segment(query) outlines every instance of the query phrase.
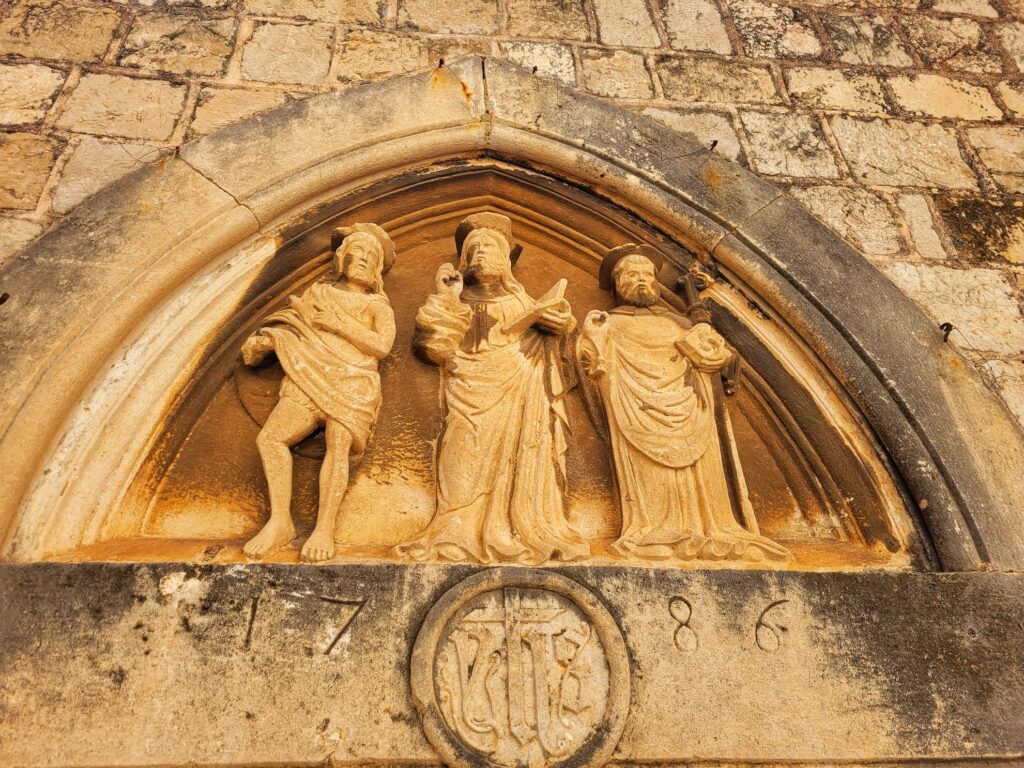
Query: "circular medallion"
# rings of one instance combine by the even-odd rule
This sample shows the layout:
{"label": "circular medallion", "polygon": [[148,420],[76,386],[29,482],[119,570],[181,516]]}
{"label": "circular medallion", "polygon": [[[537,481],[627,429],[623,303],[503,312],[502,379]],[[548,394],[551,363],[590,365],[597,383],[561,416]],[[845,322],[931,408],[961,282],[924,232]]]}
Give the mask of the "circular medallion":
{"label": "circular medallion", "polygon": [[448,766],[549,768],[555,766],[599,766],[609,759],[621,734],[629,707],[630,689],[628,657],[622,635],[612,616],[593,593],[569,578],[542,569],[492,568],[467,579],[446,592],[429,612],[415,642],[411,663],[412,695],[428,739]]}

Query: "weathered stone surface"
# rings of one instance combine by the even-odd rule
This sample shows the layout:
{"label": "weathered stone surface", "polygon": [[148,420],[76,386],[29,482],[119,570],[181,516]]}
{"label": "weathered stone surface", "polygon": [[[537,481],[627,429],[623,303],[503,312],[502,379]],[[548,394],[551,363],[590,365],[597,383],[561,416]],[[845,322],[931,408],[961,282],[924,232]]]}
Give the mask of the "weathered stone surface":
{"label": "weathered stone surface", "polygon": [[426,65],[426,49],[422,43],[414,38],[404,35],[366,30],[352,30],[340,36],[334,74],[340,82],[351,83],[366,82],[389,76],[413,71]]}
{"label": "weathered stone surface", "polygon": [[711,142],[716,142],[714,151],[732,160],[740,160],[742,156],[742,149],[735,131],[728,117],[724,115],[706,111],[693,111],[671,110],[656,108],[647,108],[642,113],[677,131],[690,134],[703,144],[710,147]]}
{"label": "weathered stone surface", "polygon": [[974,20],[962,18],[944,19],[922,16],[907,18],[903,23],[912,42],[926,64],[977,72],[1001,72],[1002,64],[998,54],[990,48],[981,26]]}
{"label": "weathered stone surface", "polygon": [[581,52],[581,61],[587,89],[598,95],[623,98],[647,98],[653,95],[650,79],[642,55],[618,50],[609,53],[598,49],[588,49]]}
{"label": "weathered stone surface", "polygon": [[944,196],[936,199],[937,211],[950,235],[954,246],[965,260],[976,261],[1004,260],[1012,264],[1024,264],[1024,201],[981,200],[965,197]]}
{"label": "weathered stone surface", "polygon": [[870,64],[896,66],[911,66],[914,62],[892,29],[881,16],[830,16],[823,17],[824,23],[841,61],[853,64]]}
{"label": "weathered stone surface", "polygon": [[1010,361],[992,360],[985,365],[995,380],[1003,399],[1019,422],[1024,426],[1024,362],[1018,361]]}
{"label": "weathered stone surface", "polygon": [[1013,59],[1018,69],[1024,73],[1024,23],[1018,22],[1014,23],[1004,24],[997,27],[997,33],[1003,46]]}
{"label": "weathered stone surface", "polygon": [[243,79],[307,85],[320,85],[328,74],[331,60],[334,31],[330,25],[317,23],[311,24],[289,24],[263,23],[257,25],[250,40],[245,44],[241,67]]}
{"label": "weathered stone surface", "polygon": [[453,0],[443,3],[438,3],[433,0],[405,0],[399,5],[398,25],[428,32],[477,34],[494,34],[498,27],[498,13],[497,0]]}
{"label": "weathered stone surface", "polygon": [[821,53],[821,45],[814,30],[805,15],[789,7],[759,0],[731,0],[729,7],[747,53],[756,57],[804,57],[815,56]]}
{"label": "weathered stone surface", "polygon": [[24,124],[36,122],[42,119],[52,103],[66,76],[61,71],[34,64],[13,65],[0,64],[0,124]]}
{"label": "weathered stone surface", "polygon": [[237,22],[232,19],[205,19],[169,14],[142,14],[135,20],[119,60],[122,65],[180,73],[190,73],[212,75],[221,73],[232,51]]}
{"label": "weathered stone surface", "polygon": [[190,127],[190,136],[206,134],[254,114],[282,105],[287,101],[287,94],[278,91],[235,89],[204,88],[200,93],[195,114]]}
{"label": "weathered stone surface", "polygon": [[993,177],[1000,186],[1011,192],[1024,192],[1024,129],[1017,126],[1006,125],[997,127],[973,128],[968,130],[969,141],[974,146],[986,167],[992,172]]}
{"label": "weathered stone surface", "polygon": [[665,56],[657,58],[657,72],[666,95],[670,99],[689,102],[773,103],[779,100],[770,72],[765,68],[754,65],[682,56]]}
{"label": "weathered stone surface", "polygon": [[549,43],[502,42],[499,47],[502,53],[512,62],[532,71],[536,68],[537,73],[551,76],[569,85],[574,85],[576,81],[575,67],[571,49],[565,45]]}
{"label": "weathered stone surface", "polygon": [[944,127],[906,121],[875,119],[870,121],[839,117],[832,119],[831,126],[845,158],[852,168],[855,178],[863,183],[898,186],[936,186],[963,189],[977,189],[977,183],[973,173],[961,156],[955,135]]}
{"label": "weathered stone surface", "polygon": [[947,255],[935,227],[928,201],[923,195],[899,195],[897,202],[904,219],[910,231],[913,244],[918,255],[930,259],[946,259]]}
{"label": "weathered stone surface", "polygon": [[380,6],[376,0],[244,0],[243,10],[248,14],[300,18],[309,20],[336,23],[378,24],[381,20]]}
{"label": "weathered stone surface", "polygon": [[718,7],[712,0],[659,0],[663,18],[671,47],[680,50],[706,51],[725,54],[732,54],[732,45]]}
{"label": "weathered stone surface", "polygon": [[120,21],[120,15],[112,9],[88,2],[66,3],[59,0],[18,0],[6,6],[0,18],[0,54],[15,54],[25,56],[86,62],[99,60],[107,50]]}
{"label": "weathered stone surface", "polygon": [[1002,99],[1004,103],[1009,110],[1011,115],[1020,118],[1024,117],[1024,82],[1019,82],[1005,81],[997,84],[996,91]]}
{"label": "weathered stone surface", "polygon": [[1012,288],[1003,273],[997,270],[979,268],[960,270],[946,267],[903,263],[887,266],[883,270],[902,290],[919,304],[937,323],[950,322],[961,331],[970,347],[954,336],[950,340],[967,348],[1007,355],[1018,355],[1024,352],[1024,319]]}
{"label": "weathered stone surface", "polygon": [[988,18],[998,18],[999,15],[988,0],[936,0],[931,6],[933,10],[945,13],[949,13],[970,15]]}
{"label": "weathered stone surface", "polygon": [[805,115],[752,112],[742,112],[740,116],[748,137],[754,167],[761,173],[770,175],[801,176],[824,178],[837,178],[839,174],[832,151],[825,138],[820,125],[815,118]]}
{"label": "weathered stone surface", "polygon": [[508,34],[517,37],[533,38],[538,37],[559,40],[587,40],[589,36],[586,16],[582,0],[508,0],[506,4],[508,17]]}
{"label": "weathered stone surface", "polygon": [[57,122],[57,126],[76,132],[143,139],[164,140],[170,137],[184,102],[186,88],[157,80],[148,80],[101,74],[87,74],[82,77]]}
{"label": "weathered stone surface", "polygon": [[0,200],[0,208],[27,210],[34,209],[54,163],[58,147],[57,142],[53,140],[27,133],[0,134]]}
{"label": "weathered stone surface", "polygon": [[[206,756],[213,743],[223,763],[432,763],[438,759],[424,738],[409,692],[410,649],[427,612],[445,591],[476,571],[458,566],[201,567],[54,564],[4,568],[0,583],[5,622],[0,623],[0,667],[4,675],[0,760],[18,765],[187,764]],[[1013,756],[1024,741],[1015,713],[1024,699],[1019,676],[1006,673],[1023,651],[1017,616],[1021,609],[1022,577],[1013,574],[803,573],[649,570],[643,574],[607,567],[551,569],[594,592],[621,628],[634,680],[626,725],[612,762],[684,763],[694,752],[716,762],[737,762],[754,753],[780,763],[937,761],[954,750],[974,756]],[[808,713],[843,727],[826,728],[807,739]],[[679,694],[704,690],[698,699]]]}
{"label": "weathered stone surface", "polygon": [[806,67],[786,70],[786,83],[790,94],[795,102],[808,106],[829,109],[882,113],[886,111],[883,92],[878,78],[872,75],[830,69]]}
{"label": "weathered stone surface", "polygon": [[661,42],[652,20],[645,0],[593,0],[597,20],[599,41],[608,45],[620,45],[638,47],[659,47]]}
{"label": "weathered stone surface", "polygon": [[43,225],[37,221],[5,217],[0,217],[0,268],[2,268],[9,258],[33,241],[43,231]]}
{"label": "weathered stone surface", "polygon": [[865,190],[854,187],[824,186],[794,187],[789,190],[812,214],[866,256],[876,259],[898,253],[901,249],[896,223],[888,207],[879,197]]}
{"label": "weathered stone surface", "polygon": [[129,144],[117,141],[103,140],[87,136],[78,144],[64,168],[54,194],[53,209],[59,213],[67,213],[82,201],[107,185],[147,163],[152,163],[170,154],[171,150],[144,144]]}
{"label": "weathered stone surface", "polygon": [[999,120],[1002,114],[988,90],[982,87],[932,74],[890,77],[888,81],[899,105],[908,111],[922,116],[957,118],[971,120]]}

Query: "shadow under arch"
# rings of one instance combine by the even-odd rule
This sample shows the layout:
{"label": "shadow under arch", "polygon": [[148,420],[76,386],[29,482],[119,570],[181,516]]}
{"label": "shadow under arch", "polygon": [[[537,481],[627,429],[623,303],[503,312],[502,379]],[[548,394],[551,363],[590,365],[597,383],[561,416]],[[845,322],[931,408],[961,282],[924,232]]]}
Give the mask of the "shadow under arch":
{"label": "shadow under arch", "polygon": [[663,237],[718,270],[737,291],[781,319],[861,411],[921,513],[942,569],[1024,566],[1024,536],[1020,536],[1024,439],[1006,411],[921,312],[866,261],[776,188],[671,130],[498,61],[470,58],[441,69],[302,101],[249,119],[184,147],[179,157],[139,171],[91,199],[11,263],[0,276],[11,297],[0,316],[8,384],[0,397],[0,462],[8,473],[0,493],[0,516],[8,559],[31,560],[91,536],[155,447],[164,417],[173,412],[223,319],[247,292],[246,276],[266,268],[303,214],[402,173],[452,162],[509,161],[582,188],[628,211]]}

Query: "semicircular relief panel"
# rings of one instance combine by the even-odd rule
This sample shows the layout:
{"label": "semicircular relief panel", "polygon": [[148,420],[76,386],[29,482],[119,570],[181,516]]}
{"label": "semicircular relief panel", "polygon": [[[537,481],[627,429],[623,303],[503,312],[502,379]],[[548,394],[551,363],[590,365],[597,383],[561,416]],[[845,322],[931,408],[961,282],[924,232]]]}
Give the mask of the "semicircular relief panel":
{"label": "semicircular relief panel", "polygon": [[[869,427],[825,368],[782,320],[764,309],[736,276],[707,270],[688,249],[593,193],[520,168],[482,159],[408,174],[309,212],[280,236],[270,257],[216,332],[205,339],[187,384],[173,400],[115,505],[95,513],[78,538],[53,549],[50,559],[237,562],[271,515],[266,472],[276,476],[295,525],[282,546],[255,553],[270,562],[296,562],[316,524],[321,492],[339,495],[339,487],[320,472],[329,446],[351,456],[332,538],[312,559],[371,560],[440,559],[537,564],[559,559],[683,567],[775,567],[790,568],[927,567],[930,549],[911,516],[899,481]],[[265,442],[285,376],[280,354],[242,355],[246,342],[312,288],[333,282],[332,231],[361,222],[377,223],[394,242],[397,258],[382,281],[396,327],[393,347],[379,362],[380,409],[362,434],[350,428],[339,439],[321,419],[294,433],[291,452]],[[458,262],[454,235],[465,217],[485,212],[507,216],[520,254],[512,272],[524,290],[523,307],[508,309],[498,330],[480,325],[497,321],[446,294],[438,269]],[[493,378],[497,357],[478,375],[434,358],[452,325],[476,328],[475,354],[516,323],[561,323],[536,351],[538,376],[520,380]],[[648,244],[664,257],[655,309],[625,314],[598,277],[607,251],[625,243]],[[672,422],[673,364],[689,355],[687,395],[707,423]],[[664,360],[608,345],[608,327],[635,345],[672,349]],[[686,452],[709,439],[721,472],[709,474]],[[478,503],[501,483],[516,509]],[[453,406],[465,408],[467,435],[458,435],[450,420]],[[494,423],[484,428],[476,422],[488,397]],[[691,333],[703,318],[716,330],[707,338]],[[714,365],[715,354],[735,350],[735,363]],[[342,407],[357,408],[361,395],[341,393]],[[659,445],[645,448],[643,433],[658,433]],[[562,544],[534,547],[530,539]],[[728,347],[713,349],[719,333]]]}

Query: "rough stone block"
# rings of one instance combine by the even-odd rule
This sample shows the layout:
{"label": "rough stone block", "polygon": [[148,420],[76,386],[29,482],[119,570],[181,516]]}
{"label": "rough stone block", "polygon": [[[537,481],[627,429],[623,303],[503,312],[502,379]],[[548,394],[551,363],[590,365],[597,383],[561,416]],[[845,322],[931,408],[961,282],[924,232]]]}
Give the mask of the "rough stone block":
{"label": "rough stone block", "polygon": [[970,197],[948,197],[936,198],[936,208],[953,242],[954,247],[964,260],[977,261],[995,261],[1001,259],[1015,265],[1024,264],[1024,201],[989,200]]}
{"label": "rough stone block", "polygon": [[671,47],[678,50],[706,51],[725,54],[732,54],[732,45],[718,7],[712,0],[660,0],[660,8]]}
{"label": "rough stone block", "polygon": [[1009,361],[993,360],[987,362],[986,366],[996,382],[1003,399],[1018,421],[1024,426],[1024,362],[1018,361]]}
{"label": "rough stone block", "polygon": [[514,37],[539,38],[550,38],[556,40],[589,40],[587,20],[582,0],[507,0],[508,34]]}
{"label": "rough stone block", "polygon": [[927,259],[946,259],[947,255],[940,238],[935,228],[933,217],[927,198],[921,195],[899,195],[897,203],[911,234],[912,241],[917,254]]}
{"label": "rough stone block", "polygon": [[1024,129],[1018,126],[1004,126],[968,129],[969,140],[976,149],[983,162],[988,168],[999,185],[1010,192],[1024,192]]}
{"label": "rough stone block", "polygon": [[51,105],[65,78],[65,74],[61,71],[34,64],[14,65],[0,64],[0,124],[16,125],[36,122],[42,119]]}
{"label": "rough stone block", "polygon": [[[1024,323],[1016,297],[1004,274],[998,270],[981,268],[961,270],[939,266],[912,264],[895,264],[884,268],[885,273],[938,323],[950,322],[960,330],[969,345],[978,351],[1012,355],[1024,354]],[[954,343],[960,343],[957,339],[950,337]]]}
{"label": "rough stone block", "polygon": [[241,69],[243,78],[268,82],[313,85],[321,85],[328,73],[332,56],[333,27],[326,24],[291,24],[263,23],[257,25],[243,52]]}
{"label": "rough stone block", "polygon": [[442,4],[432,0],[403,0],[399,5],[398,22],[401,27],[411,28],[426,32],[473,34],[495,34],[498,29],[498,9],[497,0],[448,0]]}
{"label": "rough stone block", "polygon": [[677,131],[690,134],[703,144],[710,147],[711,142],[716,142],[714,151],[732,160],[742,160],[742,149],[735,131],[728,117],[714,112],[699,111],[668,110],[657,108],[647,108],[642,113]]}
{"label": "rough stone block", "polygon": [[974,72],[1001,72],[1002,63],[997,52],[992,50],[981,26],[974,20],[962,18],[943,19],[921,16],[908,18],[902,22],[912,42],[926,64]]}
{"label": "rough stone block", "polygon": [[996,88],[997,92],[1012,115],[1019,118],[1024,118],[1024,81],[1018,82],[1005,81],[998,84]]}
{"label": "rough stone block", "polygon": [[822,48],[816,34],[805,14],[788,7],[758,0],[734,0],[728,4],[735,24],[742,38],[747,54],[757,57],[810,57],[820,55]]}
{"label": "rough stone block", "polygon": [[897,66],[911,66],[914,62],[893,30],[881,16],[844,16],[828,15],[823,17],[823,21],[841,61],[853,64],[867,64]]}
{"label": "rough stone block", "polygon": [[0,54],[15,54],[23,56],[86,62],[99,60],[106,52],[120,21],[120,16],[115,10],[85,1],[72,3],[59,0],[16,0],[11,4],[7,4],[0,16]]}
{"label": "rough stone block", "polygon": [[119,60],[122,65],[173,72],[211,75],[220,74],[232,52],[237,23],[234,19],[203,19],[174,14],[142,14],[135,20]]}
{"label": "rough stone block", "polygon": [[832,152],[816,119],[808,115],[750,112],[742,112],[740,118],[747,133],[755,169],[762,174],[822,178],[839,178],[839,172]]}
{"label": "rough stone block", "polygon": [[67,213],[85,199],[104,187],[145,164],[156,161],[170,154],[170,149],[144,144],[129,144],[117,141],[103,140],[87,136],[78,144],[64,168],[54,193],[53,208],[57,213]]}
{"label": "rough stone block", "polygon": [[190,127],[190,136],[203,135],[258,113],[284,104],[288,99],[287,94],[280,91],[204,88],[200,93],[195,114]]}
{"label": "rough stone block", "polygon": [[898,227],[886,203],[875,195],[865,190],[854,187],[826,186],[793,187],[790,191],[813,215],[866,256],[874,260],[898,253],[901,249],[901,243],[897,233]]}
{"label": "rough stone block", "polygon": [[34,209],[54,163],[58,147],[57,142],[53,140],[27,133],[0,134],[0,208],[27,210]]}
{"label": "rough stone block", "polygon": [[1024,73],[1024,23],[1018,22],[1000,25],[997,29],[997,33],[1003,46],[1013,59],[1018,69]]}
{"label": "rough stone block", "polygon": [[662,43],[652,20],[645,0],[593,0],[597,20],[599,41],[608,45],[619,45],[635,47],[659,47]]}
{"label": "rough stone block", "polygon": [[620,50],[608,52],[600,49],[587,49],[581,53],[581,58],[583,73],[588,90],[598,95],[622,98],[648,98],[653,95],[650,78],[641,55]]}
{"label": "rough stone block", "polygon": [[768,68],[736,62],[683,56],[663,56],[657,58],[657,72],[666,95],[669,99],[688,102],[773,103],[780,101]]}
{"label": "rough stone block", "polygon": [[785,77],[790,95],[796,103],[812,107],[837,110],[882,113],[886,112],[884,96],[878,78],[872,75],[829,69],[807,67],[787,69]]}
{"label": "rough stone block", "polygon": [[564,45],[550,43],[502,42],[499,47],[502,53],[512,62],[529,70],[552,77],[573,86],[576,80],[575,67],[571,49]]}
{"label": "rough stone block", "polygon": [[899,105],[909,112],[924,116],[973,120],[998,120],[1003,116],[988,90],[982,87],[938,75],[926,74],[890,77],[888,82]]}
{"label": "rough stone block", "polygon": [[959,189],[977,189],[977,183],[972,171],[962,158],[955,134],[945,127],[906,121],[877,119],[869,120],[838,117],[831,120],[831,127],[845,158],[850,165],[856,179],[862,183],[892,186],[935,186]]}
{"label": "rough stone block", "polygon": [[169,138],[182,108],[186,89],[160,80],[148,80],[101,74],[88,74],[83,76],[79,84],[70,97],[65,110],[57,122],[58,126],[75,132],[143,139],[164,140]]}
{"label": "rough stone block", "polygon": [[998,13],[988,0],[935,0],[931,7],[935,11],[945,13],[971,15],[990,19],[999,17]]}
{"label": "rough stone block", "polygon": [[366,30],[352,30],[339,37],[335,74],[339,82],[348,83],[365,82],[416,70],[426,66],[426,47],[419,41],[406,35]]}
{"label": "rough stone block", "polygon": [[43,231],[43,224],[37,221],[4,217],[0,217],[0,269],[6,263],[8,259],[34,240]]}
{"label": "rough stone block", "polygon": [[243,9],[247,14],[299,18],[315,21],[338,23],[377,24],[381,22],[380,6],[376,0],[244,0]]}

